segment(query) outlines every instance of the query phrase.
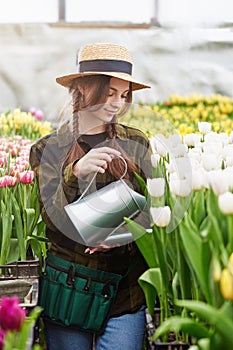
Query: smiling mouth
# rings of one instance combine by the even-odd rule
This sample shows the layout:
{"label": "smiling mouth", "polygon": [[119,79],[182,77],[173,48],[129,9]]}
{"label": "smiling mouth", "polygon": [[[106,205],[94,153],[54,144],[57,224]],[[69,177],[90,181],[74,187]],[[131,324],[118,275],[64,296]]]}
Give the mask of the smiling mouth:
{"label": "smiling mouth", "polygon": [[117,113],[117,110],[114,111],[105,109],[106,112],[110,114],[114,114],[113,115]]}

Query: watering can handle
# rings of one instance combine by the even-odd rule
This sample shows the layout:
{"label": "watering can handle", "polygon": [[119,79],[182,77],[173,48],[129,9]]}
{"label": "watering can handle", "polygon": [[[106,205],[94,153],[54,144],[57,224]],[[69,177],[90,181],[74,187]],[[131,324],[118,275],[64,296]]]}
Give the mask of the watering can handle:
{"label": "watering can handle", "polygon": [[[94,175],[87,187],[81,195],[78,200],[79,201],[84,197],[90,187],[94,181],[98,173],[98,169],[97,171]],[[127,172],[127,163],[125,159],[120,155],[116,157],[120,158],[124,163],[125,167],[125,168],[124,172],[120,178],[120,180],[124,178]]]}

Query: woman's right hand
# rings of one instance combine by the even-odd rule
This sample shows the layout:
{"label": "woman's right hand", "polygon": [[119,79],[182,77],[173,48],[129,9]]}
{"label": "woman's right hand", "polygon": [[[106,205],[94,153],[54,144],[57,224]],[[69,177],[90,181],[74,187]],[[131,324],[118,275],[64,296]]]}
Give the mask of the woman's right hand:
{"label": "woman's right hand", "polygon": [[107,168],[109,163],[116,157],[121,155],[122,154],[118,151],[112,148],[108,147],[99,147],[101,148],[96,148],[92,149],[84,156],[79,160],[75,164],[73,168],[73,172],[76,177],[80,178],[84,178],[88,175],[93,172],[98,172],[103,174]]}

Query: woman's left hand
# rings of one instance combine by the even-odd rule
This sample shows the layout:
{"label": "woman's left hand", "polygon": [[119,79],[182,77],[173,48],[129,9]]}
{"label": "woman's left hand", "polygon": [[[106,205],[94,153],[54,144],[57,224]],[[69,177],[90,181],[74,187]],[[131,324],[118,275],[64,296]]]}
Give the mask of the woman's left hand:
{"label": "woman's left hand", "polygon": [[85,253],[92,254],[96,252],[105,252],[111,250],[111,249],[116,247],[120,245],[118,244],[117,244],[110,246],[103,243],[99,243],[101,244],[97,247],[89,248],[91,247],[89,247],[85,249]]}

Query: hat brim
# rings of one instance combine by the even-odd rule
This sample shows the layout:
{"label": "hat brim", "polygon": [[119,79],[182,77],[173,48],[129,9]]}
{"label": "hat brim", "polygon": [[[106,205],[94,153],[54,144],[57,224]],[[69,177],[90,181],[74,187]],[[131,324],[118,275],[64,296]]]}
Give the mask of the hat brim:
{"label": "hat brim", "polygon": [[73,80],[79,77],[85,76],[96,75],[105,75],[121,79],[132,83],[132,89],[133,91],[151,87],[151,86],[140,83],[133,79],[129,74],[117,72],[86,72],[82,73],[76,73],[63,76],[56,78],[56,82],[61,85],[69,89]]}

